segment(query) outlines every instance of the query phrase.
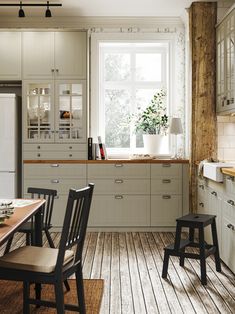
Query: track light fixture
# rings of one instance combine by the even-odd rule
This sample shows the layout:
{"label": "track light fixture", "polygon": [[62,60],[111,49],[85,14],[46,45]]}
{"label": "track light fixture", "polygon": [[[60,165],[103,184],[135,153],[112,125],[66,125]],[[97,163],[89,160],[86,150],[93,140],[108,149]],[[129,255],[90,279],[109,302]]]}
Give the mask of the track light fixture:
{"label": "track light fixture", "polygon": [[47,7],[45,14],[45,17],[52,17],[52,13],[51,12],[50,7],[57,7],[62,6],[62,4],[54,3],[50,4],[48,0],[46,4],[41,3],[35,4],[37,3],[22,3],[22,1],[19,2],[21,3],[0,3],[0,6],[16,6],[20,7],[18,14],[18,17],[23,18],[21,17],[25,17],[25,15],[24,11],[22,7],[30,7],[28,6],[35,7]]}

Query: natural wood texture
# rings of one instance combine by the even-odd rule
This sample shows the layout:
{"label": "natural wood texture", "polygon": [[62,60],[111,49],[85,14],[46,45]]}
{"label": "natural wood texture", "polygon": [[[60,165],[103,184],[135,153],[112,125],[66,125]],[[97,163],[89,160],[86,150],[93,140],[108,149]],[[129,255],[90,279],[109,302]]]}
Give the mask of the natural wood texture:
{"label": "natural wood texture", "polygon": [[[202,286],[200,282],[200,266],[199,261],[190,259],[185,259],[185,268],[179,267],[179,260],[176,256],[171,258],[169,264],[168,276],[166,280],[162,279],[161,276],[163,261],[164,247],[174,241],[174,233],[167,232],[113,233],[87,233],[84,247],[83,262],[83,271],[85,279],[104,279],[104,293],[101,307],[100,314],[113,314],[120,313],[125,314],[154,313],[202,313],[225,314],[230,313],[234,313],[235,303],[235,275],[222,263],[222,273],[215,272],[215,263],[211,256],[206,259],[207,266],[207,274],[208,282],[207,286]],[[16,233],[12,249],[24,244],[24,237]],[[52,233],[52,237],[56,246],[58,246],[60,235],[59,233]],[[43,241],[44,245],[48,245],[44,236]],[[1,248],[0,254],[3,253],[4,248]],[[196,249],[191,249],[193,253]]]}
{"label": "natural wood texture", "polygon": [[221,168],[222,173],[227,175],[234,176],[235,178],[235,168]]}
{"label": "natural wood texture", "polygon": [[24,160],[23,163],[28,164],[37,163],[42,164],[47,163],[51,164],[56,163],[80,164],[106,164],[125,163],[171,163],[184,164],[188,164],[190,160],[186,159],[132,159],[112,159],[108,160]]}
{"label": "natural wood texture", "polygon": [[190,35],[192,66],[192,115],[191,119],[192,123],[191,134],[191,164],[190,171],[191,175],[190,192],[190,206],[191,211],[196,212],[196,196],[197,192],[196,187],[196,161],[200,161],[209,158],[216,158],[217,152],[216,127],[216,115],[215,111],[216,97],[215,91],[216,85],[216,33],[215,29],[217,14],[217,6],[216,2],[193,2],[189,10],[190,24]]}
{"label": "natural wood texture", "polygon": [[32,204],[22,207],[15,207],[14,212],[14,214],[10,216],[10,218],[5,220],[4,222],[0,227],[0,245],[2,244],[15,232],[27,221],[34,215],[45,202],[45,200],[34,200]]}

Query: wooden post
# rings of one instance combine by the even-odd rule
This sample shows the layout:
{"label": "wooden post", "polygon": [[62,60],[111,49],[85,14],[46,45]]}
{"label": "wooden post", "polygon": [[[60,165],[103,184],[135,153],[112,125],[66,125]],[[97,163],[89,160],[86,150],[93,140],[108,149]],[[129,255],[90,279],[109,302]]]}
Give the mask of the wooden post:
{"label": "wooden post", "polygon": [[191,146],[191,154],[190,158],[191,163],[190,170],[190,199],[191,211],[196,212],[197,208],[197,184],[196,162],[201,161],[205,159],[217,157],[217,145],[216,134],[217,130],[216,125],[216,66],[216,31],[215,27],[217,18],[217,6],[216,2],[193,2],[189,11],[190,42],[191,46],[192,66],[192,111]]}

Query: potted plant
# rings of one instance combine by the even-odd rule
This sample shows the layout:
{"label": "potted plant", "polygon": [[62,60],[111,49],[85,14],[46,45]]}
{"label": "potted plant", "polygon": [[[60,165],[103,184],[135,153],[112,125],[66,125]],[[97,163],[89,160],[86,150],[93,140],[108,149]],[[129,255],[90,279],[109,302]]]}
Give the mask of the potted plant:
{"label": "potted plant", "polygon": [[135,116],[135,129],[136,133],[140,131],[143,135],[144,144],[145,152],[149,154],[159,154],[163,138],[166,133],[169,126],[168,123],[168,117],[166,113],[166,103],[165,105],[166,91],[163,89],[161,89],[155,93],[153,97],[148,106],[144,109],[139,108]]}

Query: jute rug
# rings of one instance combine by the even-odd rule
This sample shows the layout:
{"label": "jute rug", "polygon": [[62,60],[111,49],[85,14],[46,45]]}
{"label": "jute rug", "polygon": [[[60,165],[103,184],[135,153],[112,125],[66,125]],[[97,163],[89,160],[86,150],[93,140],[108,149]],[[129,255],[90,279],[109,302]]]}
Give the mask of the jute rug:
{"label": "jute rug", "polygon": [[[23,314],[22,306],[23,294],[23,290],[22,283],[18,282],[10,281],[6,281],[0,280],[0,314]],[[87,314],[99,314],[102,299],[104,282],[102,279],[91,279],[89,280],[84,280],[85,299],[86,305]],[[70,292],[64,292],[65,299],[65,303],[77,304],[76,284],[75,280],[71,279],[69,283],[71,290]],[[42,298],[49,300],[54,300],[54,290],[53,286],[49,285],[43,285],[42,294]],[[55,309],[43,307],[36,309],[35,306],[31,306],[31,313],[37,314],[42,313],[49,314],[56,313]],[[31,293],[34,293],[34,288],[32,284]],[[76,313],[71,311],[66,311],[66,314],[69,313]]]}

